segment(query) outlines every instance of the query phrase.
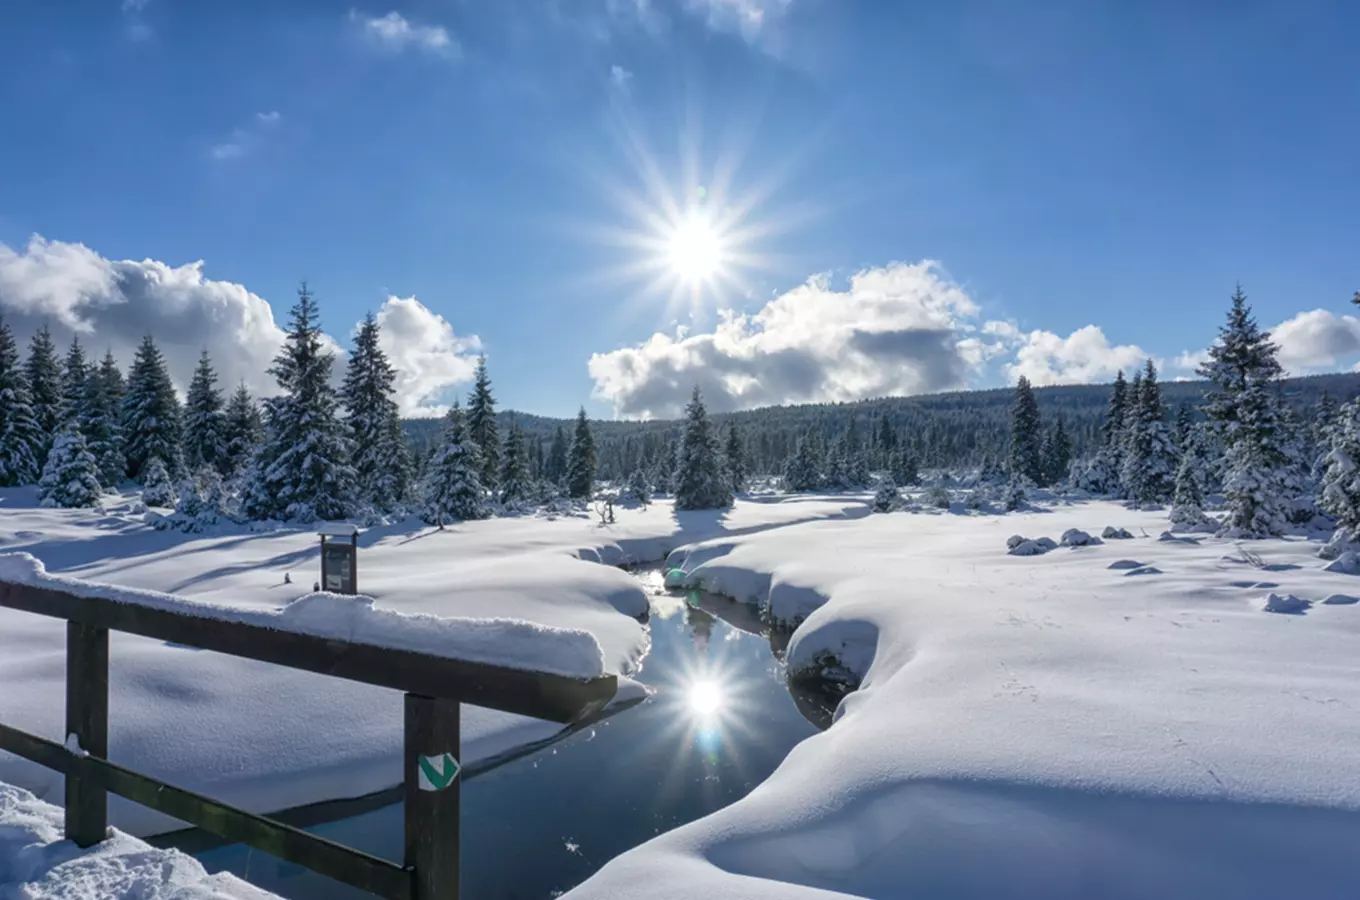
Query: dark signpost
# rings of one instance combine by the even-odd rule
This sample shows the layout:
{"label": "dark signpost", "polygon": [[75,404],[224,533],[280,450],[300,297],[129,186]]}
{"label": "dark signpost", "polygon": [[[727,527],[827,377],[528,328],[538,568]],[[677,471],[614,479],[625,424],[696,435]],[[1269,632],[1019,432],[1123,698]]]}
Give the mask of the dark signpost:
{"label": "dark signpost", "polygon": [[[0,581],[0,606],[67,620],[66,727],[79,743],[78,750],[0,723],[0,748],[66,775],[65,835],[82,848],[103,841],[107,832],[107,792],[112,792],[232,841],[240,842],[389,900],[457,900],[459,893],[460,775],[460,704],[466,703],[564,723],[577,723],[600,712],[616,694],[616,678],[611,675],[582,679],[460,660],[357,641],[347,641],[210,618],[186,612]],[[405,858],[400,865],[146,776],[107,760],[109,635],[112,630],[404,691]],[[323,541],[323,573],[327,547],[342,547],[347,552],[349,592],[354,592],[354,532],[349,543]]]}
{"label": "dark signpost", "polygon": [[318,530],[321,542],[321,589],[332,593],[357,594],[357,527],[346,524],[335,526],[325,526]]}

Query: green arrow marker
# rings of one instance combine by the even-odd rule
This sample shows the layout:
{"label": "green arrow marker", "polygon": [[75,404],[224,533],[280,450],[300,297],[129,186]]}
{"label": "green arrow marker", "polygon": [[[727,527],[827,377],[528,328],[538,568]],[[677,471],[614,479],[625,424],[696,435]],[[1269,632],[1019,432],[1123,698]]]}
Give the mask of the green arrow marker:
{"label": "green arrow marker", "polygon": [[420,756],[418,760],[418,788],[423,791],[442,791],[452,785],[460,770],[460,763],[449,753],[432,756]]}

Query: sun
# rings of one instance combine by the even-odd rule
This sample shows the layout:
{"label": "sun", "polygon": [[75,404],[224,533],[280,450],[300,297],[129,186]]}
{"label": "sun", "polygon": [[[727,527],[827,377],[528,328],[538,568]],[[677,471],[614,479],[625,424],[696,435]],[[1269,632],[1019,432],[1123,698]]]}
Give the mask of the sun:
{"label": "sun", "polygon": [[702,212],[692,211],[674,225],[666,237],[666,252],[667,264],[673,275],[680,281],[691,284],[713,280],[721,274],[726,256],[723,237],[708,218]]}
{"label": "sun", "polygon": [[710,716],[717,712],[722,707],[723,697],[721,689],[714,681],[698,681],[690,686],[687,695],[687,702],[693,712],[702,716]]}

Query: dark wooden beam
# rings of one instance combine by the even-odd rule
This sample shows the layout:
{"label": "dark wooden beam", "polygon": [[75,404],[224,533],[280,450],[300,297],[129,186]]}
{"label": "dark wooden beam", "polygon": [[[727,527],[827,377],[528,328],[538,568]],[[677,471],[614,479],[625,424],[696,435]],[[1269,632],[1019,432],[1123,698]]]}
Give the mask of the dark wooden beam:
{"label": "dark wooden beam", "polygon": [[[107,629],[93,625],[67,621],[67,655],[65,721],[66,734],[76,738],[82,750],[97,757],[106,757],[108,745],[108,688],[109,642]],[[65,772],[65,836],[84,849],[104,840],[107,830],[107,794],[105,789],[84,778],[79,770]]]}
{"label": "dark wooden beam", "polygon": [[0,606],[58,618],[102,629],[119,631],[431,697],[451,700],[558,722],[569,722],[594,714],[612,699],[617,688],[614,675],[582,679],[447,658],[364,643],[339,640],[105,599],[82,597],[50,589],[0,582]]}
{"label": "dark wooden beam", "polygon": [[460,892],[460,771],[460,716],[458,704],[452,701],[407,694],[405,698],[404,729],[404,820],[405,864],[415,873],[413,889],[414,900],[458,900]]}
{"label": "dark wooden beam", "polygon": [[101,793],[107,790],[173,817],[194,824],[234,842],[242,843],[389,900],[412,900],[413,873],[396,864],[183,789],[177,788],[94,756],[81,757],[68,751],[64,745],[0,724],[0,748],[77,779],[84,785],[96,785]]}

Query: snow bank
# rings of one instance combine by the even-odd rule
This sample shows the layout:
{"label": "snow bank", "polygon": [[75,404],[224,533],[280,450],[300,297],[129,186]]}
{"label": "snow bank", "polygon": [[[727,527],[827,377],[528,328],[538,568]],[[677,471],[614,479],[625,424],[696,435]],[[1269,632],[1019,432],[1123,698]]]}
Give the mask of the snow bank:
{"label": "snow bank", "polygon": [[83,850],[62,838],[63,811],[20,788],[0,782],[0,897],[27,900],[110,900],[115,897],[142,900],[277,900],[275,895],[252,886],[228,874],[208,875],[198,861],[177,851],[157,849],[114,829],[107,840]]}
{"label": "snow bank", "polygon": [[[841,704],[831,730],[802,742],[769,779],[741,802],[620,856],[571,895],[582,900],[675,899],[699,896],[811,900],[828,896],[966,898],[1213,898],[1353,898],[1360,879],[1360,670],[1360,606],[1317,605],[1304,616],[1262,615],[1263,592],[1240,582],[1241,569],[1221,561],[1232,544],[1208,538],[1200,545],[1142,541],[1139,568],[1165,570],[1156,577],[1128,578],[1109,566],[1128,552],[1115,543],[1028,559],[976,550],[1000,546],[1008,534],[1062,529],[1114,518],[1155,535],[1166,526],[1160,515],[1093,501],[1027,515],[988,518],[879,516],[853,522],[818,522],[696,545],[671,555],[689,585],[725,585],[774,608],[786,591],[798,591],[804,617],[787,650],[793,666],[834,654],[863,681]],[[1282,594],[1318,598],[1346,588],[1347,577],[1323,571],[1309,542],[1278,540],[1252,543]]]}

